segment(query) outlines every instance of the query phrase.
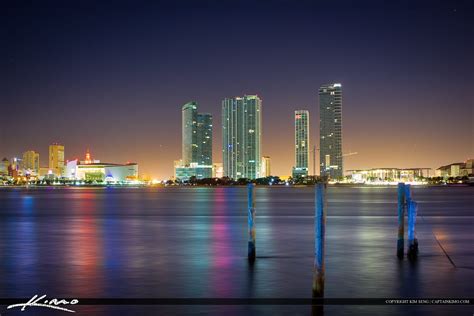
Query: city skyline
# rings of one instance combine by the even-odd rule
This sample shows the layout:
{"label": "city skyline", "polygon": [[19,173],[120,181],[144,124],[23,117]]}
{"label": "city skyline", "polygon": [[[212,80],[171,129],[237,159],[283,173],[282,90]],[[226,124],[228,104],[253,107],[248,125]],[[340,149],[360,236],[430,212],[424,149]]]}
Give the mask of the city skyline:
{"label": "city skyline", "polygon": [[[48,146],[56,141],[66,146],[65,161],[82,156],[85,148],[93,148],[95,155],[106,161],[138,161],[141,172],[156,178],[169,178],[173,173],[173,161],[181,155],[180,114],[176,107],[190,100],[198,100],[202,111],[214,115],[214,126],[221,127],[220,108],[222,99],[229,96],[259,94],[265,105],[262,127],[262,156],[272,156],[272,174],[289,175],[294,162],[293,112],[304,104],[310,112],[310,149],[319,138],[318,87],[328,82],[341,82],[344,88],[344,152],[359,152],[343,160],[345,170],[384,167],[437,167],[474,156],[472,112],[472,47],[467,40],[473,9],[459,1],[428,6],[421,2],[383,4],[375,2],[324,4],[254,4],[248,2],[182,7],[178,4],[148,5],[130,14],[129,6],[122,4],[112,7],[102,4],[92,6],[97,15],[89,16],[89,4],[70,4],[71,8],[53,1],[28,6],[2,3],[6,15],[0,22],[8,31],[5,39],[11,48],[2,52],[2,65],[0,101],[8,118],[0,128],[0,158],[20,157],[28,150],[39,151],[41,168],[47,166]],[[222,162],[222,135],[217,131],[213,140],[214,162]],[[231,16],[240,16],[253,23],[226,24]],[[193,27],[181,22],[184,17],[192,22]],[[196,47],[191,58],[187,52],[189,47]]]}

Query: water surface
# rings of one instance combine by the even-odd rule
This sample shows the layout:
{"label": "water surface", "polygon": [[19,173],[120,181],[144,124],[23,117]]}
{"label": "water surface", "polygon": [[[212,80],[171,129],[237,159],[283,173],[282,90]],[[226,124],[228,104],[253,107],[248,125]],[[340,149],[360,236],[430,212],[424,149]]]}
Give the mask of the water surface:
{"label": "water surface", "polygon": [[[309,187],[256,187],[257,262],[251,268],[246,259],[247,231],[246,187],[208,188],[0,188],[0,297],[30,297],[35,294],[47,294],[51,297],[144,298],[240,298],[310,298],[311,292],[314,239],[314,189]],[[417,231],[420,247],[419,260],[415,263],[396,259],[397,218],[396,187],[341,187],[333,186],[328,188],[328,203],[326,235],[326,297],[344,298],[391,297],[474,297],[474,212],[474,187],[415,187],[412,196],[419,204]],[[97,315],[122,314],[222,314],[239,315],[243,313],[278,314],[311,314],[310,306],[76,306],[78,314]],[[403,313],[414,315],[443,315],[452,313],[470,315],[474,312],[471,306],[325,306],[323,315],[396,315]],[[52,312],[33,309],[28,314],[46,313]]]}

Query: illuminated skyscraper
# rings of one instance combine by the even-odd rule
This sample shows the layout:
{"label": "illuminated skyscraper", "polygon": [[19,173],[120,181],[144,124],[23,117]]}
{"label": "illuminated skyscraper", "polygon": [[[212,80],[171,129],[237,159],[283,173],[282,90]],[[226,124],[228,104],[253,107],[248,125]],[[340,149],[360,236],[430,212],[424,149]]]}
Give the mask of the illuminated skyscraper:
{"label": "illuminated skyscraper", "polygon": [[35,151],[31,150],[23,153],[22,167],[26,173],[30,172],[36,175],[40,174],[39,173],[39,153]]}
{"label": "illuminated skyscraper", "polygon": [[197,102],[189,102],[182,106],[182,161],[184,166],[189,166],[193,162],[197,161]]}
{"label": "illuminated skyscraper", "polygon": [[65,166],[64,159],[64,146],[57,143],[55,143],[49,146],[49,168],[57,177],[61,177],[64,173]]}
{"label": "illuminated skyscraper", "polygon": [[309,159],[309,112],[306,110],[296,110],[295,113],[295,165],[292,174],[293,178],[301,177],[305,177],[308,175]]}
{"label": "illuminated skyscraper", "polygon": [[236,179],[243,178],[254,179],[260,177],[261,141],[261,110],[262,100],[256,95],[247,95],[243,97],[227,98],[222,101],[223,153],[224,176]]}
{"label": "illuminated skyscraper", "polygon": [[182,158],[178,164],[175,163],[175,177],[180,180],[187,180],[191,177],[202,178],[212,178],[212,128],[212,115],[207,113],[198,113],[198,103],[193,101],[185,104],[182,108]]}
{"label": "illuminated skyscraper", "polygon": [[342,91],[341,84],[337,83],[320,86],[319,92],[320,118],[320,172],[321,176],[328,176],[331,178],[339,178],[343,176],[342,138]]}

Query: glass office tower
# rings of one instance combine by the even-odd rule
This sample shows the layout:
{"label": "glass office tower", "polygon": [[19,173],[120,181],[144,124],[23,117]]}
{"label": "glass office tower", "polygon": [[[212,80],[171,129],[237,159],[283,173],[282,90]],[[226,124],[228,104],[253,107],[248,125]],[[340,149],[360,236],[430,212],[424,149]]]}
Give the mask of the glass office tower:
{"label": "glass office tower", "polygon": [[260,165],[261,161],[261,110],[262,100],[256,95],[246,95],[243,97],[227,98],[222,101],[223,156],[224,176],[236,179],[242,178],[255,179],[260,177],[261,170]]}
{"label": "glass office tower", "polygon": [[212,178],[212,131],[213,127],[212,123],[213,119],[212,115],[208,113],[198,113],[198,103],[193,101],[185,104],[182,108],[182,158],[179,162],[175,164],[175,178],[181,180],[188,180],[192,177],[200,178]]}
{"label": "glass office tower", "polygon": [[295,119],[294,123],[295,129],[295,165],[292,174],[293,178],[302,177],[308,176],[309,158],[309,111],[305,110],[296,110],[295,113]]}
{"label": "glass office tower", "polygon": [[320,172],[321,176],[327,176],[330,178],[335,179],[343,177],[342,135],[342,89],[341,84],[337,83],[320,86],[319,91],[320,121]]}

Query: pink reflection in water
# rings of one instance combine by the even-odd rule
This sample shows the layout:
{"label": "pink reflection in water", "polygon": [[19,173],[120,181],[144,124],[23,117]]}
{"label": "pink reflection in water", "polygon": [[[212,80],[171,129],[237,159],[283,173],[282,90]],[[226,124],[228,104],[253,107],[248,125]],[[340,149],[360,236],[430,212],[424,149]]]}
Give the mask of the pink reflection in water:
{"label": "pink reflection in water", "polygon": [[[232,264],[232,242],[230,234],[230,224],[226,215],[226,196],[229,192],[222,188],[217,188],[214,195],[211,231],[211,264],[213,269],[220,270],[229,270]],[[211,274],[212,278],[211,283],[217,294],[223,296],[232,294],[230,282],[225,271],[216,271]]]}

